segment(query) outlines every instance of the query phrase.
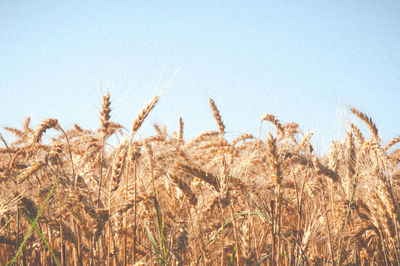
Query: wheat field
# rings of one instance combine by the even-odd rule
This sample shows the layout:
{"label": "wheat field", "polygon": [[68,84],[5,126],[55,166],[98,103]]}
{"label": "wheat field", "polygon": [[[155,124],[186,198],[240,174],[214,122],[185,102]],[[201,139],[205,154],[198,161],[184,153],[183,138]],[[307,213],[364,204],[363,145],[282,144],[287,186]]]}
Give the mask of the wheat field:
{"label": "wheat field", "polygon": [[[193,139],[184,138],[184,120],[179,117],[179,128],[169,135],[166,128],[154,125],[155,135],[138,139],[136,133],[159,100],[158,95],[138,114],[130,129],[110,120],[111,106],[110,94],[106,93],[103,98],[98,130],[86,130],[77,125],[70,129],[64,129],[57,119],[45,119],[37,128],[32,128],[28,117],[21,129],[5,127],[16,137],[9,140],[1,136],[0,157],[0,263],[22,265],[375,265],[400,265],[399,210],[400,187],[399,178],[400,149],[395,147],[400,138],[394,138],[384,145],[377,128],[370,117],[355,108],[350,110],[359,120],[359,124],[348,123],[344,140],[332,142],[328,154],[317,157],[310,142],[313,133],[303,133],[295,122],[283,123],[271,114],[267,114],[260,120],[260,132],[270,124],[267,137],[244,134],[230,141],[225,137],[225,125],[215,102],[210,98],[211,111],[216,121],[216,130],[203,132]],[[110,144],[110,137],[116,134],[120,137],[117,145]],[[366,127],[370,130],[364,132],[359,128]]]}

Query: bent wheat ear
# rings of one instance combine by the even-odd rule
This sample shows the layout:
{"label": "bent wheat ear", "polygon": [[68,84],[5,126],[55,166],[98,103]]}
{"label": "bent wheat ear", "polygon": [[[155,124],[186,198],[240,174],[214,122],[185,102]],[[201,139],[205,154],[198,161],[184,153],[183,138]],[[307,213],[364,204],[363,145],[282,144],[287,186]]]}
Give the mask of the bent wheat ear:
{"label": "bent wheat ear", "polygon": [[188,199],[190,203],[191,204],[195,206],[197,204],[198,200],[195,194],[192,190],[187,182],[182,178],[176,175],[167,173],[167,176],[172,179],[172,180],[180,189],[185,195]]}
{"label": "bent wheat ear", "polygon": [[213,175],[197,167],[188,165],[178,162],[175,163],[175,168],[176,168],[185,172],[192,175],[192,176],[197,177],[206,182],[215,188],[215,190],[219,192],[219,188],[217,184],[217,178]]}
{"label": "bent wheat ear", "polygon": [[243,143],[246,139],[250,139],[254,138],[252,134],[243,134],[239,136],[233,140],[232,139],[231,146],[235,146],[238,142],[243,141]]}
{"label": "bent wheat ear", "polygon": [[136,118],[132,125],[131,134],[132,136],[135,135],[138,130],[141,126],[144,121],[150,112],[155,106],[157,103],[159,99],[159,94],[152,99],[152,100],[141,112]]}
{"label": "bent wheat ear", "polygon": [[372,119],[362,112],[358,110],[355,108],[351,108],[351,112],[362,120],[366,123],[368,127],[371,132],[372,136],[373,139],[378,140],[379,138],[378,134],[378,130],[376,126],[373,122]]}
{"label": "bent wheat ear", "polygon": [[48,129],[53,128],[58,129],[59,127],[58,121],[57,119],[53,119],[47,118],[49,119],[45,119],[39,127],[40,128],[36,129],[32,136],[31,143],[33,143],[34,142],[39,143],[43,135]]}
{"label": "bent wheat ear", "polygon": [[282,135],[284,135],[284,128],[282,124],[280,122],[274,115],[270,114],[267,114],[262,118],[261,123],[264,121],[268,121],[275,125],[278,130],[278,132]]}

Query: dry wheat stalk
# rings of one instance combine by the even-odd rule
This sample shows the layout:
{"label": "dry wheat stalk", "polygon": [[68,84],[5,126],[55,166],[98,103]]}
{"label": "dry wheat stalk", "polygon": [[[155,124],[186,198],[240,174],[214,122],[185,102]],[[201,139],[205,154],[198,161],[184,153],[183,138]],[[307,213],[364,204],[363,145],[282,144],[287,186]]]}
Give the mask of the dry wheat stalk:
{"label": "dry wheat stalk", "polygon": [[[64,265],[81,262],[86,265],[124,264],[128,265],[160,263],[159,239],[165,239],[167,264],[189,265],[194,264],[229,264],[236,244],[236,265],[252,265],[268,255],[269,264],[297,265],[314,263],[398,265],[400,257],[398,235],[400,182],[398,136],[383,149],[376,139],[378,133],[371,124],[372,139],[365,141],[359,129],[351,123],[348,134],[343,142],[332,142],[328,156],[318,156],[312,152],[309,136],[304,137],[302,143],[296,141],[300,130],[296,123],[282,124],[271,114],[264,117],[277,127],[278,137],[268,136],[267,140],[244,141],[252,136],[245,133],[229,142],[220,137],[226,130],[205,132],[184,144],[182,118],[176,136],[170,136],[164,128],[157,127],[155,134],[136,141],[130,135],[116,148],[102,139],[101,131],[110,136],[121,131],[122,126],[109,121],[109,99],[106,93],[100,115],[101,128],[98,132],[75,126],[66,131],[66,136],[57,136],[41,141],[46,130],[59,124],[54,120],[45,120],[39,128],[31,131],[28,117],[22,129],[9,130],[15,133],[18,141],[8,145],[4,138],[0,150],[0,258],[11,258],[31,224],[21,211],[34,218],[56,179],[58,197],[52,196],[40,218],[38,226],[58,258],[65,258]],[[27,241],[19,263],[52,265],[46,248],[37,234],[33,234]],[[138,115],[135,133],[156,103],[151,103]],[[71,152],[78,175],[71,177],[69,148]],[[154,209],[154,195],[163,220],[155,220]],[[103,176],[106,189],[100,187],[100,167],[104,170]],[[159,254],[151,252],[153,244],[149,232],[156,243]],[[372,123],[365,115],[361,120]],[[159,238],[159,227],[163,236]]]}

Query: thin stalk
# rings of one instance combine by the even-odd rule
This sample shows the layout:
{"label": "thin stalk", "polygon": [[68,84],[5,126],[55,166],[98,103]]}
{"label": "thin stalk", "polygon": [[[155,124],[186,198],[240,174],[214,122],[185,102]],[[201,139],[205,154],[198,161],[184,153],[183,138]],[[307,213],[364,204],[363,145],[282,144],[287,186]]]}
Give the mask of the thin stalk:
{"label": "thin stalk", "polygon": [[97,203],[97,208],[99,208],[100,199],[102,186],[103,174],[103,168],[104,154],[105,140],[105,136],[103,133],[101,141],[100,158],[100,167],[99,172],[100,170],[99,181],[99,187]]}
{"label": "thin stalk", "polygon": [[239,256],[240,252],[239,248],[237,228],[236,221],[234,218],[234,210],[232,204],[230,204],[231,216],[233,222],[234,234],[236,246],[236,257],[237,265],[240,265]]}
{"label": "thin stalk", "polygon": [[136,249],[137,233],[137,229],[136,231],[137,225],[137,170],[136,172],[137,164],[136,160],[135,158],[134,165],[134,224],[133,231],[134,229],[133,244],[133,262],[136,263]]}
{"label": "thin stalk", "polygon": [[[278,218],[277,227],[277,232],[279,232],[280,232],[281,228],[281,194],[280,185],[278,185],[278,215],[277,220]],[[279,233],[278,234],[277,252],[277,264],[280,265],[280,261],[281,253],[280,255],[281,243],[281,238]]]}
{"label": "thin stalk", "polygon": [[[328,233],[329,247],[332,264],[334,265],[334,258],[332,244],[331,231],[330,226],[330,222],[327,209],[325,204],[323,204],[324,209],[324,213],[327,224]],[[325,199],[327,196],[323,188],[322,180],[320,178],[319,180],[321,187],[322,194]]]}
{"label": "thin stalk", "polygon": [[[74,262],[74,265],[77,266],[78,264],[78,249],[77,244],[74,243],[72,250],[72,258]],[[72,226],[71,228],[76,236],[77,234],[77,233],[74,220],[72,216],[70,218],[70,222]]]}
{"label": "thin stalk", "polygon": [[[127,264],[127,237],[126,233],[127,223],[127,214],[125,211],[124,215],[123,226],[123,240],[124,244],[123,249],[123,265],[126,266]],[[125,202],[128,196],[128,192],[129,176],[129,167],[128,170],[126,173],[126,183],[125,198]]]}
{"label": "thin stalk", "polygon": [[274,265],[275,251],[275,232],[274,234],[275,228],[275,219],[274,210],[275,206],[274,205],[274,201],[272,200],[270,201],[271,215],[272,223],[270,224],[271,230],[272,247],[270,248],[272,249],[270,261],[270,265]]}
{"label": "thin stalk", "polygon": [[165,234],[165,230],[164,219],[159,207],[155,185],[155,179],[153,165],[153,153],[150,145],[146,146],[146,147],[149,163],[150,172],[152,183],[152,194],[154,205],[158,230],[159,240],[159,246],[161,254],[162,257],[160,258],[161,262],[162,265],[166,265],[167,261],[166,260],[166,251]]}
{"label": "thin stalk", "polygon": [[221,266],[225,265],[224,264],[224,226],[225,228],[224,223],[224,210],[222,206],[222,204],[220,204],[221,212],[221,229],[222,227],[221,234],[221,255],[220,262]]}
{"label": "thin stalk", "polygon": [[63,246],[64,246],[63,235],[62,220],[62,216],[61,199],[61,195],[60,186],[58,180],[58,178],[57,177],[55,182],[56,182],[58,198],[59,216],[59,222],[61,246],[61,265],[64,265],[64,261],[65,257]]}
{"label": "thin stalk", "polygon": [[108,199],[109,212],[108,227],[108,240],[107,257],[107,265],[112,265],[110,264],[112,243],[111,220],[111,186],[110,184]]}
{"label": "thin stalk", "polygon": [[76,186],[77,178],[76,178],[74,165],[71,149],[68,137],[65,132],[60,125],[59,128],[63,134],[65,138],[67,143],[68,151],[71,163],[72,172],[73,178],[75,181],[75,188]]}
{"label": "thin stalk", "polygon": [[[19,236],[20,234],[20,208],[18,203],[17,205],[17,245],[20,246],[20,240]],[[19,264],[19,259],[17,259],[17,264]],[[17,190],[18,192],[18,187]]]}
{"label": "thin stalk", "polygon": [[[291,170],[291,174],[295,188],[296,199],[297,207],[297,212],[298,210],[297,217],[297,223],[296,232],[294,233],[294,237],[297,238],[299,230],[301,218],[301,201],[299,198],[299,194],[297,182],[295,176],[293,172],[293,167]],[[297,248],[291,253],[296,253],[296,255],[292,254],[293,257],[294,255],[297,260],[297,257],[298,250]],[[294,249],[294,246],[293,247]]]}
{"label": "thin stalk", "polygon": [[399,261],[399,254],[400,246],[399,233],[397,223],[397,222],[395,219],[394,225],[395,225],[396,241],[396,245],[397,245],[395,254],[396,254],[397,263],[400,264]]}
{"label": "thin stalk", "polygon": [[[344,229],[346,228],[349,222],[352,208],[354,199],[356,184],[357,186],[357,177],[354,177],[353,187],[352,188],[352,192],[348,206],[346,215],[345,222],[343,228]],[[338,265],[341,265],[341,259],[343,246],[344,234],[342,234],[342,236],[340,240],[339,248],[339,252]]]}

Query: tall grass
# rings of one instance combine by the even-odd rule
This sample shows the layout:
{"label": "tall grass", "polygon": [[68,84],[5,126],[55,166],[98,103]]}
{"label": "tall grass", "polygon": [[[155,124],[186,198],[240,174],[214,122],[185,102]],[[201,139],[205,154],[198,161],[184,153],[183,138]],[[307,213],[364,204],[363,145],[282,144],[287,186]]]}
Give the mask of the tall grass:
{"label": "tall grass", "polygon": [[[36,265],[143,265],[152,264],[175,265],[238,265],[377,264],[381,265],[400,264],[399,233],[400,159],[399,136],[384,145],[377,128],[370,117],[355,108],[350,110],[370,131],[365,133],[355,124],[349,124],[345,140],[333,142],[327,156],[316,156],[310,141],[312,133],[302,134],[296,122],[284,123],[269,113],[260,119],[260,133],[264,123],[271,123],[276,129],[270,131],[266,139],[245,133],[230,141],[225,138],[225,125],[222,121],[222,115],[215,102],[210,98],[211,111],[216,121],[217,131],[204,131],[191,140],[184,138],[184,119],[179,117],[179,127],[173,135],[155,125],[155,135],[137,140],[136,133],[159,100],[157,95],[135,118],[128,134],[123,126],[111,120],[111,99],[108,93],[104,96],[98,130],[86,130],[77,125],[65,132],[56,119],[46,119],[36,129],[32,129],[28,117],[22,129],[4,128],[16,136],[11,142],[1,136],[0,157],[0,263]],[[117,133],[122,140],[117,147],[110,146],[109,139]],[[48,130],[57,131],[54,138],[45,137]]]}

